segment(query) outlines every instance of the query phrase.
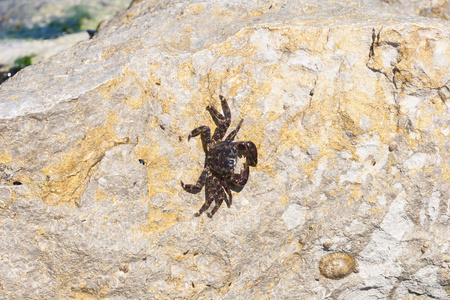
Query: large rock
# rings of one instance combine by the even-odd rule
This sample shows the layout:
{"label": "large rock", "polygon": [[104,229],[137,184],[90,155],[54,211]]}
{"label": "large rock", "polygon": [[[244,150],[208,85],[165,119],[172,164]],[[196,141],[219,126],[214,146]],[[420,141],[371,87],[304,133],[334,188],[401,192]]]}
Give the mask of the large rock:
{"label": "large rock", "polygon": [[[46,61],[27,68],[0,87],[0,298],[21,299],[27,298],[196,299],[387,299],[446,299],[450,291],[450,199],[449,135],[450,29],[448,21],[392,12],[376,6],[309,1],[304,3],[255,1],[251,2],[137,1],[126,11],[106,24],[94,39],[80,43]],[[204,155],[200,138],[185,139],[191,130],[203,124],[216,128],[205,108],[208,104],[220,108],[219,94],[229,99],[233,129],[242,117],[244,121],[236,140],[256,143],[260,159],[244,189],[234,193],[230,209],[223,205],[212,219],[194,216],[204,202],[205,193],[190,194],[181,189],[180,180],[194,184],[203,169]],[[324,255],[336,252],[345,252],[356,261],[359,271],[337,281],[319,275],[318,262]]]}

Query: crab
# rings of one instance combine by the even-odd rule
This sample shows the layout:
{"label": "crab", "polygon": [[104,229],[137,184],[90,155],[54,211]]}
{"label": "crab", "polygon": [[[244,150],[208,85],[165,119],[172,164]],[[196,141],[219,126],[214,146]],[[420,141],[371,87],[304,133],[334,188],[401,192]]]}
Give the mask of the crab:
{"label": "crab", "polygon": [[[245,141],[233,142],[233,141],[243,122],[243,118],[238,124],[236,128],[222,141],[231,123],[231,113],[226,99],[220,94],[223,116],[218,110],[211,106],[206,107],[217,125],[212,138],[210,128],[206,126],[201,126],[192,130],[188,137],[188,141],[193,137],[200,135],[203,143],[203,147],[206,155],[204,168],[196,184],[185,184],[181,180],[181,185],[186,192],[195,193],[200,192],[206,183],[206,198],[205,202],[198,212],[194,214],[195,218],[199,216],[211,206],[214,199],[215,201],[215,207],[207,215],[210,219],[217,212],[224,200],[229,208],[232,203],[232,195],[230,186],[238,187],[242,187],[247,183],[249,176],[249,166],[255,167],[257,164],[257,149],[254,143],[250,141]],[[234,173],[236,166],[238,157],[245,157],[245,162],[239,174]]]}

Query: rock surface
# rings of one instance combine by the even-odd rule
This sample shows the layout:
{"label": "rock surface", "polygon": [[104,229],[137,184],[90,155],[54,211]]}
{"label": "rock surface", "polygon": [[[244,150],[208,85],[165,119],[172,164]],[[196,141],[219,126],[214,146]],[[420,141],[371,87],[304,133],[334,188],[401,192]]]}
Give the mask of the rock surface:
{"label": "rock surface", "polygon": [[[251,2],[141,1],[107,23],[95,38],[80,43],[46,61],[27,68],[0,87],[0,298],[158,299],[447,299],[450,292],[450,195],[449,140],[450,23],[442,18],[428,18],[386,9],[390,3],[306,1]],[[236,140],[251,140],[259,147],[259,166],[251,168],[250,179],[241,192],[234,192],[232,207],[222,206],[213,218],[193,217],[205,200],[205,193],[189,194],[180,187],[180,180],[194,184],[201,172],[205,158],[199,138],[185,139],[191,130],[201,125],[215,126],[205,109],[206,105],[220,107],[219,94],[229,99],[233,129],[242,117],[244,121]],[[318,263],[323,256],[335,252],[347,253],[356,261],[359,271],[337,281],[319,276]]]}

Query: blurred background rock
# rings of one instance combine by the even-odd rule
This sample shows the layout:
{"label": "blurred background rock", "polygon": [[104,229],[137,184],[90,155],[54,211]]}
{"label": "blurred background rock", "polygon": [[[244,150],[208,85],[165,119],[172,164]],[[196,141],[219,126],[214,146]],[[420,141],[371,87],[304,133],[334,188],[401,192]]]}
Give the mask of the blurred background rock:
{"label": "blurred background rock", "polygon": [[95,30],[100,21],[111,17],[129,6],[131,0],[20,0],[1,0],[0,8],[0,83],[28,64],[36,63],[53,55],[82,40],[88,39],[89,35],[86,30]]}

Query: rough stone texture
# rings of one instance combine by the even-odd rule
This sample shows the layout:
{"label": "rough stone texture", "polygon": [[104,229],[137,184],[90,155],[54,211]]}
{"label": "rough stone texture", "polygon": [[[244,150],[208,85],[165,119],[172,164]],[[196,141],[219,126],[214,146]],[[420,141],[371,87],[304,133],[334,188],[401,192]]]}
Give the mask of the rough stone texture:
{"label": "rough stone texture", "polygon": [[[449,165],[450,31],[449,22],[439,18],[429,18],[383,9],[390,4],[310,1],[300,3],[255,1],[251,2],[135,1],[130,9],[109,22],[95,39],[80,43],[46,61],[25,69],[0,87],[0,298],[217,299],[447,299],[450,292],[450,170]],[[199,138],[185,140],[190,130],[201,125],[215,126],[205,108],[209,104],[220,107],[220,93],[230,100],[233,127],[244,118],[237,140],[251,140],[259,147],[259,165],[251,170],[249,182],[239,193],[235,193],[231,209],[223,205],[213,219],[192,216],[204,202],[204,192],[194,195],[181,190],[180,181],[195,183],[203,167],[204,155]],[[345,252],[355,259],[360,271],[338,281],[319,276],[318,263],[321,257],[332,252]]]}

